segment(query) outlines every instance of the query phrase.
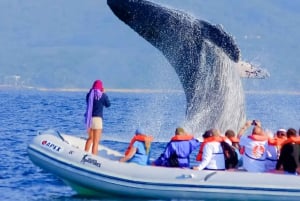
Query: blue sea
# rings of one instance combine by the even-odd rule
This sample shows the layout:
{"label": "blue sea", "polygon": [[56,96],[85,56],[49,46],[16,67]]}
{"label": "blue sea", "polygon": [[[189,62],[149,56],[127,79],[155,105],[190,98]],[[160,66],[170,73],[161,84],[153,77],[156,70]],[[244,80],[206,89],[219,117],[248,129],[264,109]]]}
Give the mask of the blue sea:
{"label": "blue sea", "polygon": [[[74,191],[55,176],[37,167],[28,159],[27,146],[37,133],[50,129],[77,136],[86,136],[83,115],[85,111],[85,91],[75,92],[29,90],[19,89],[0,89],[0,156],[1,160],[0,167],[0,201],[15,200],[32,201],[41,200],[48,201],[53,200],[62,201],[108,200],[124,200],[124,198],[91,198],[78,196]],[[112,106],[104,111],[104,131],[101,143],[123,152],[137,127],[142,127],[144,131],[154,136],[155,140],[152,150],[153,158],[157,157],[162,151],[166,143],[173,134],[176,127],[183,125],[185,113],[185,98],[183,92],[148,92],[142,93],[126,92],[111,92],[106,92],[110,98]],[[248,119],[259,119],[262,123],[263,127],[274,132],[276,129],[293,127],[299,130],[300,110],[300,93],[246,92],[246,111]],[[198,200],[206,201],[208,199],[202,198]],[[213,200],[223,200],[221,197]],[[246,196],[240,200],[247,200]]]}

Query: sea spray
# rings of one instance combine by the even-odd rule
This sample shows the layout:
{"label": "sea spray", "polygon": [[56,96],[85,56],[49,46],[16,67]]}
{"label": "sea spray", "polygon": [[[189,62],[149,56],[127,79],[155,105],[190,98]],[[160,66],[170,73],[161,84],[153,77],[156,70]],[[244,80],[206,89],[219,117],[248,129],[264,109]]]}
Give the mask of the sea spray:
{"label": "sea spray", "polygon": [[[206,130],[212,128],[216,128],[224,132],[228,129],[232,129],[236,131],[240,128],[242,123],[245,121],[244,102],[244,94],[240,77],[235,67],[236,63],[231,60],[217,47],[213,45],[208,41],[205,41],[202,49],[200,61],[198,64],[200,69],[197,73],[197,80],[195,82],[195,96],[189,101],[195,104],[190,104],[187,108],[185,126],[194,133],[199,134],[203,133]],[[199,96],[196,94],[204,94],[203,96]]]}
{"label": "sea spray", "polygon": [[108,0],[107,3],[117,17],[133,29],[141,36],[159,50],[166,58],[174,69],[183,87],[185,93],[187,106],[185,126],[193,133],[200,134],[206,129],[217,128],[224,132],[229,128],[237,131],[240,127],[245,119],[243,87],[235,65],[240,61],[240,50],[232,36],[225,32],[221,26],[217,25],[213,25],[203,20],[196,19],[185,13],[177,10],[168,8],[148,1],[142,1],[119,0],[112,1]]}

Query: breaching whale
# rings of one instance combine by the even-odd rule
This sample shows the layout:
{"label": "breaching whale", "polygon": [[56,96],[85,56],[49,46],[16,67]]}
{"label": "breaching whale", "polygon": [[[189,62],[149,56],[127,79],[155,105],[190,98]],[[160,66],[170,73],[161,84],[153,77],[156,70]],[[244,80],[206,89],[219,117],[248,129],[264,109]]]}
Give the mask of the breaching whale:
{"label": "breaching whale", "polygon": [[[214,128],[218,128],[223,132],[228,129],[238,130],[246,119],[244,93],[238,68],[240,66],[247,68],[249,77],[253,75],[251,72],[256,72],[255,68],[247,63],[242,61],[240,51],[232,36],[225,32],[220,25],[213,25],[203,20],[197,19],[181,11],[173,9],[145,0],[107,0],[107,4],[118,18],[129,26],[145,39],[162,52],[176,72],[182,85],[186,98],[187,103],[185,127],[194,133],[200,133],[207,129]],[[255,77],[259,77],[259,72]]]}

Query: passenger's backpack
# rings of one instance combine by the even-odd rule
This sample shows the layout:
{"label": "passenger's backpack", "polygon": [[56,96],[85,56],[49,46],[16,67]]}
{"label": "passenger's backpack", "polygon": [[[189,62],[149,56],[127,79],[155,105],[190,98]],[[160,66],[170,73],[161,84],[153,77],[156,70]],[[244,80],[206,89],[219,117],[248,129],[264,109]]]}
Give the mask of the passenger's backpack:
{"label": "passenger's backpack", "polygon": [[236,152],[234,147],[227,143],[228,142],[223,141],[222,143],[221,141],[221,145],[223,150],[225,162],[225,168],[227,169],[236,168],[238,164],[238,156]]}

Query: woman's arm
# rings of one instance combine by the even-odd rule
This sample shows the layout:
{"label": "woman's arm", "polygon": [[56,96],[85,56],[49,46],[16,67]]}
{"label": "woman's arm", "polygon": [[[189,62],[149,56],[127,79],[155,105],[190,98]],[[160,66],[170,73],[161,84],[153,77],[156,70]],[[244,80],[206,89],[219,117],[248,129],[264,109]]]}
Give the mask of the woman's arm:
{"label": "woman's arm", "polygon": [[131,147],[128,154],[124,156],[124,157],[120,159],[120,162],[125,162],[131,159],[135,154],[137,150],[137,148],[135,147]]}

